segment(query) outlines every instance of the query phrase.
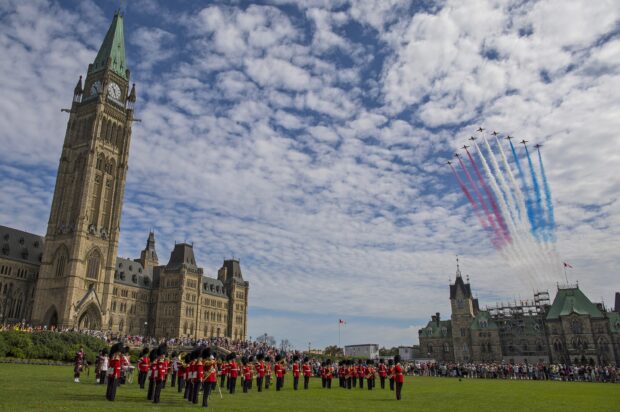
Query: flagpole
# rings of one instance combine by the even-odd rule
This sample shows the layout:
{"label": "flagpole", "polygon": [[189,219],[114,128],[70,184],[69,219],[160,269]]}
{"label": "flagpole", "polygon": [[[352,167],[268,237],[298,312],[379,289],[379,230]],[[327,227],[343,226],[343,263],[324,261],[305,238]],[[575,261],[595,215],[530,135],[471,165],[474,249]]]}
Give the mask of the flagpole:
{"label": "flagpole", "polygon": [[566,264],[564,264],[564,271],[567,287],[568,285],[568,280],[567,275]]}
{"label": "flagpole", "polygon": [[340,348],[341,340],[341,322],[339,319],[339,327],[338,331],[339,333],[338,348]]}

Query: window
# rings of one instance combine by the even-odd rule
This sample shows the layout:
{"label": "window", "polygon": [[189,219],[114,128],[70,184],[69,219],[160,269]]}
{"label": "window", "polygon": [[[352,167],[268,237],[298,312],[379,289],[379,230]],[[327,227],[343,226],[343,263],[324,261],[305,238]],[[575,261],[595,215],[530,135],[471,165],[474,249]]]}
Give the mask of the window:
{"label": "window", "polygon": [[64,275],[66,263],[67,257],[66,259],[66,254],[62,251],[57,254],[55,265],[56,265],[55,270],[55,276],[57,277],[61,277]]}
{"label": "window", "polygon": [[427,349],[428,354],[432,354],[433,352],[433,348],[431,344],[428,344]]}
{"label": "window", "polygon": [[461,337],[465,337],[466,335],[466,329],[464,328],[460,328],[460,335]]}
{"label": "window", "polygon": [[463,301],[462,299],[458,299],[457,301],[457,305],[458,309],[463,309],[464,306]]}
{"label": "window", "polygon": [[94,279],[98,279],[100,265],[99,261],[100,261],[98,253],[94,252],[88,259],[87,264],[87,269],[86,274],[87,278]]}

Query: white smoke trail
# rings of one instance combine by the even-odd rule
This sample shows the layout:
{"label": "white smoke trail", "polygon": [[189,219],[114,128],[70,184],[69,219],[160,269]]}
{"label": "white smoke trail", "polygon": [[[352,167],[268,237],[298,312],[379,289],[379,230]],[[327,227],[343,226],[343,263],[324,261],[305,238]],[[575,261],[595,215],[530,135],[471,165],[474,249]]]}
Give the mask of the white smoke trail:
{"label": "white smoke trail", "polygon": [[513,190],[509,186],[496,158],[495,154],[488,142],[487,138],[483,134],[482,139],[488,152],[491,165],[501,188],[505,196],[506,203],[514,219],[512,229],[517,242],[524,255],[528,273],[536,273],[537,287],[540,287],[541,280],[546,283],[547,271],[542,269],[539,264],[541,255],[537,252],[539,248],[535,247],[534,239],[528,229],[527,224],[524,224],[520,209],[515,201],[516,197]]}
{"label": "white smoke trail", "polygon": [[[513,240],[509,248],[512,259],[508,260],[513,264],[527,264],[528,259],[525,251],[522,245],[522,241],[513,220],[509,218],[511,214],[503,194],[498,185],[495,177],[491,171],[484,155],[482,151],[475,140],[472,140],[477,151],[487,178],[496,197],[499,203],[502,214],[507,218],[504,219],[508,225],[509,225]],[[532,284],[536,286],[537,282],[529,270],[524,271],[524,272]]]}

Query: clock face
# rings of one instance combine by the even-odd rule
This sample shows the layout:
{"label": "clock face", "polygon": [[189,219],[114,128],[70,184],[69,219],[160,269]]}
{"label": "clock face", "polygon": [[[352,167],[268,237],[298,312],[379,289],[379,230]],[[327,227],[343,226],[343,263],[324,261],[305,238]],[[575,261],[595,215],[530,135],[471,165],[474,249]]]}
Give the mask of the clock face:
{"label": "clock face", "polygon": [[119,100],[121,96],[121,92],[120,87],[115,83],[113,82],[109,84],[108,88],[108,92],[111,97],[115,99]]}
{"label": "clock face", "polygon": [[98,95],[101,91],[101,88],[102,86],[100,81],[96,81],[91,85],[90,94],[90,95],[94,96]]}

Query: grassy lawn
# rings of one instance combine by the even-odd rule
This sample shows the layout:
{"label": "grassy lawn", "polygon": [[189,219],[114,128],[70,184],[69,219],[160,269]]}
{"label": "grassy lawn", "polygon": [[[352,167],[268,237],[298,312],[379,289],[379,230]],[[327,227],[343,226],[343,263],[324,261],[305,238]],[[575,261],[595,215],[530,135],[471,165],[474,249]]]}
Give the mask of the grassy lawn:
{"label": "grassy lawn", "polygon": [[[247,395],[240,391],[232,396],[225,393],[222,400],[217,393],[211,398],[209,409],[215,411],[363,411],[477,411],[620,411],[620,385],[603,384],[523,381],[465,380],[434,378],[408,378],[403,389],[403,401],[394,401],[394,393],[387,390],[376,389],[372,391],[358,389],[344,390],[337,387],[327,390],[320,388],[320,379],[312,379],[310,390],[293,392],[292,387],[292,377],[287,373],[284,390],[278,393],[272,388],[259,394],[255,388]],[[156,406],[146,400],[146,391],[141,391],[136,383],[119,387],[115,404],[105,401],[105,385],[94,385],[94,377],[84,375],[80,384],[72,383],[72,367],[0,364],[0,411],[7,411],[131,411],[188,410],[201,408],[185,402],[176,391],[166,387],[162,393],[160,406]]]}

